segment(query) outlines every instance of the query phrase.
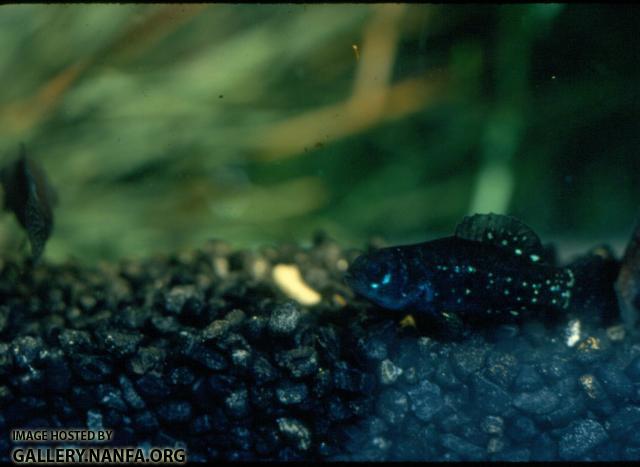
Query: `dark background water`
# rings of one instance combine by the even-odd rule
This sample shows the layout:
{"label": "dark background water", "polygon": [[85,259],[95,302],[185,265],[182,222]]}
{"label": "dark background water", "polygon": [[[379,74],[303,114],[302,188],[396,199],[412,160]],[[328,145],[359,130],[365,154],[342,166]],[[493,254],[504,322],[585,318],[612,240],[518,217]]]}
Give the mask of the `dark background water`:
{"label": "dark background water", "polygon": [[[359,246],[371,235],[382,235],[392,242],[419,240],[450,232],[462,216],[471,212],[506,212],[522,218],[546,239],[561,239],[566,252],[600,240],[623,245],[637,212],[640,171],[638,120],[640,116],[638,8],[629,6],[547,5],[211,5],[207,6],[135,5],[9,5],[0,10],[0,163],[15,158],[21,140],[49,174],[59,193],[55,230],[45,253],[53,261],[73,256],[88,261],[133,256],[197,246],[213,236],[244,246],[280,241],[307,241],[319,227],[347,245]],[[12,215],[0,216],[0,247],[12,253],[24,239]]]}

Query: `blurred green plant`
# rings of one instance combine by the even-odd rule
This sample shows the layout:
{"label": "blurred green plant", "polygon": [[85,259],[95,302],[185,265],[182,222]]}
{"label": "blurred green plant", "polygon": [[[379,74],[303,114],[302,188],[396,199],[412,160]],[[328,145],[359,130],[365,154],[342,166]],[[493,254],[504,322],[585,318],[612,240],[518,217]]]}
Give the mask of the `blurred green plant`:
{"label": "blurred green plant", "polygon": [[[543,232],[577,239],[626,237],[636,211],[640,159],[635,155],[638,145],[638,10],[597,5],[340,5],[6,5],[0,11],[0,164],[15,159],[21,140],[50,176],[60,195],[54,231],[45,255],[52,261],[74,256],[84,261],[143,255],[201,245],[208,238],[222,238],[242,246],[289,240],[307,241],[318,227],[354,246],[379,233],[396,242],[423,239],[429,234],[446,233],[467,212],[510,212]],[[24,237],[10,215],[0,216],[0,251],[12,252]]]}

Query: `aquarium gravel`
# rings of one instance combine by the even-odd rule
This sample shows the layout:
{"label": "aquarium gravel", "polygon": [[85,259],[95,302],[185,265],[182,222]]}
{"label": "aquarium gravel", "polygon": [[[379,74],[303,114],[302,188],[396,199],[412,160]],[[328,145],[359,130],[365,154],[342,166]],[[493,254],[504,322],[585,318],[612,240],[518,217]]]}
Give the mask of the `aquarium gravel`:
{"label": "aquarium gravel", "polygon": [[[602,324],[597,307],[572,315],[551,317],[532,314],[475,328],[463,336],[452,336],[421,327],[355,297],[343,281],[344,271],[357,254],[320,234],[309,248],[290,244],[250,251],[235,251],[225,242],[212,241],[195,251],[91,267],[69,262],[56,266],[45,261],[33,268],[6,261],[0,267],[0,459],[7,461],[14,446],[8,435],[12,428],[65,428],[114,429],[113,446],[184,446],[189,461],[266,459],[271,460],[640,460],[640,346],[637,334],[614,321]],[[292,284],[296,274],[281,277],[272,273],[279,264],[298,270],[300,284]],[[304,293],[320,294],[320,300],[305,303]]]}

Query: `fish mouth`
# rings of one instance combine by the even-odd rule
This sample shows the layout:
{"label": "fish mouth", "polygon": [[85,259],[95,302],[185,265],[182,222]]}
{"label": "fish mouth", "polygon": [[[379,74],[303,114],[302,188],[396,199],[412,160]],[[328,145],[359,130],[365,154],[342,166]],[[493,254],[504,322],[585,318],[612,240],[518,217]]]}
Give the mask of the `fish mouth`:
{"label": "fish mouth", "polygon": [[354,291],[358,291],[356,289],[357,281],[355,277],[352,273],[348,272],[345,272],[343,278],[344,283],[350,288]]}
{"label": "fish mouth", "polygon": [[358,275],[350,271],[344,272],[343,279],[344,283],[354,292],[359,295],[363,293],[365,289],[362,285],[362,281],[358,279]]}

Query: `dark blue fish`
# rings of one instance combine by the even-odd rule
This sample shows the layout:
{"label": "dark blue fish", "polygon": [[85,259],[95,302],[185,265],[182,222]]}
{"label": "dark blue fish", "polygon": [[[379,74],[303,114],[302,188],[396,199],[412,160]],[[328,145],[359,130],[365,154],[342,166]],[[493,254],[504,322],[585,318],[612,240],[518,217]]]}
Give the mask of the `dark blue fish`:
{"label": "dark blue fish", "polygon": [[56,194],[44,172],[36,162],[27,156],[25,146],[21,144],[20,157],[0,170],[0,182],[4,191],[4,209],[13,212],[21,225],[26,231],[31,247],[32,258],[36,262],[40,257],[53,228],[53,208],[57,200]]}
{"label": "dark blue fish", "polygon": [[443,313],[459,316],[472,315],[476,316],[507,312],[516,315],[523,309],[543,309],[566,310],[571,303],[576,279],[572,267],[556,267],[550,260],[537,235],[523,223],[509,216],[488,214],[465,217],[453,236],[417,244],[384,248],[359,256],[349,268],[346,278],[347,282],[355,292],[384,308],[437,316]]}

